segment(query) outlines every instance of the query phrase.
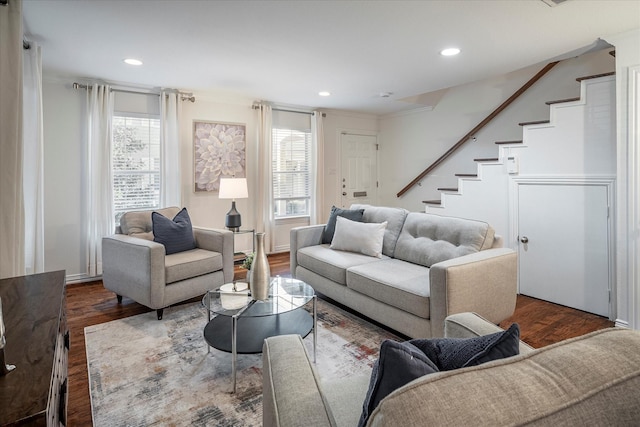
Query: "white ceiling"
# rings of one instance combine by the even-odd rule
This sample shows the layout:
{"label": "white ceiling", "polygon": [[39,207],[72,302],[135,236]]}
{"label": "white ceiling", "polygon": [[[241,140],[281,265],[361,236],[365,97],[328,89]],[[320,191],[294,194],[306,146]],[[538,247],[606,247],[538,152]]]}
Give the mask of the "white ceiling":
{"label": "white ceiling", "polygon": [[[270,101],[282,105],[338,109],[383,114],[417,107],[402,98],[420,99],[419,95],[516,70],[592,46],[603,36],[616,34],[640,27],[640,0],[569,0],[552,8],[540,0],[394,1],[266,1],[54,0],[23,0],[25,38],[42,45],[43,68],[47,77],[99,79],[114,83],[147,87],[177,88],[200,96],[235,97]],[[442,57],[438,51],[449,46],[458,46],[463,52],[455,57]],[[127,66],[121,61],[129,56],[145,61],[142,67]],[[333,94],[326,98],[317,96],[322,89]],[[380,98],[380,92],[393,92],[388,98]]]}

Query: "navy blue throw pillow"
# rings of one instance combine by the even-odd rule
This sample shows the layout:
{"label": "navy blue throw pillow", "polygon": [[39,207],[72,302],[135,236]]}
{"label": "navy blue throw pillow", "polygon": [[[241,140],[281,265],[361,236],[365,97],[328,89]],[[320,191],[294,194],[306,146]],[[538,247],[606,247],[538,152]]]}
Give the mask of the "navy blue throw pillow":
{"label": "navy blue throw pillow", "polygon": [[373,368],[369,386],[365,399],[361,416],[358,426],[360,427],[365,425],[370,415],[382,399],[392,392],[419,377],[439,371],[435,364],[419,349],[410,342],[398,342],[390,340],[384,340],[381,345],[378,359]]}
{"label": "navy blue throw pillow", "polygon": [[488,335],[469,338],[451,338],[415,339],[410,341],[430,358],[436,364],[440,371],[446,371],[475,365],[512,356],[519,354],[519,340],[520,332],[518,323],[514,323],[507,330]]}
{"label": "navy blue throw pillow", "polygon": [[183,208],[172,220],[157,212],[152,212],[152,224],[154,241],[163,244],[167,255],[179,252],[190,250],[196,247],[193,235],[192,225],[186,208]]}
{"label": "navy blue throw pillow", "polygon": [[322,244],[331,244],[335,231],[337,216],[340,216],[353,221],[362,222],[363,215],[364,213],[364,209],[360,209],[348,210],[339,208],[332,206],[331,212],[322,235]]}
{"label": "navy blue throw pillow", "polygon": [[384,341],[381,346],[378,360],[373,368],[368,391],[363,404],[363,409],[358,426],[365,427],[369,417],[380,401],[395,390],[424,375],[476,365],[512,356],[519,355],[519,340],[520,332],[518,323],[514,323],[507,330],[484,336],[469,338],[449,338],[415,339],[401,343],[389,340]]}

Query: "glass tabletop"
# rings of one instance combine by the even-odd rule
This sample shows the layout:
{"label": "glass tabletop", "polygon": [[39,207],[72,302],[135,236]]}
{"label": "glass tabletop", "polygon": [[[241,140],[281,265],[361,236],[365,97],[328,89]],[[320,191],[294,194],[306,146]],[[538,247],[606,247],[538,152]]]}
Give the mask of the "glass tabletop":
{"label": "glass tabletop", "polygon": [[296,279],[278,276],[272,277],[268,300],[258,301],[253,300],[245,282],[238,281],[207,292],[202,299],[203,306],[211,312],[217,315],[229,316],[254,317],[267,316],[285,313],[300,308],[312,300],[315,294],[313,288],[304,282]]}

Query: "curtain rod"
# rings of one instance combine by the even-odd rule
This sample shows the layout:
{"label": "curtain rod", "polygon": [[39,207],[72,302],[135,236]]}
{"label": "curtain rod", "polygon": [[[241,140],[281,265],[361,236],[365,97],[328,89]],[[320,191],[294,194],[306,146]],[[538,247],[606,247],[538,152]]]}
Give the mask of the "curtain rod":
{"label": "curtain rod", "polygon": [[[118,92],[133,93],[138,94],[153,95],[160,96],[160,94],[155,92],[145,92],[133,90],[125,89],[120,89],[112,88],[111,91]],[[196,100],[192,93],[188,93],[178,92],[181,97],[181,101],[189,101],[193,103]],[[91,86],[74,82],[72,86],[75,89],[83,89],[90,90]]]}
{"label": "curtain rod", "polygon": [[[314,115],[316,113],[314,112],[310,112],[291,110],[278,108],[272,107],[272,110],[275,111],[287,112],[294,113],[310,115]],[[252,109],[259,109],[261,105],[252,105]],[[322,113],[322,117],[326,117],[326,113]]]}
{"label": "curtain rod", "polygon": [[[30,49],[30,44],[23,36],[23,49],[27,50]],[[0,0],[0,6],[8,6],[9,4],[9,0]]]}
{"label": "curtain rod", "polygon": [[370,137],[376,137],[376,135],[368,134],[363,134],[353,133],[344,131],[340,133],[342,134],[341,135],[361,136]]}

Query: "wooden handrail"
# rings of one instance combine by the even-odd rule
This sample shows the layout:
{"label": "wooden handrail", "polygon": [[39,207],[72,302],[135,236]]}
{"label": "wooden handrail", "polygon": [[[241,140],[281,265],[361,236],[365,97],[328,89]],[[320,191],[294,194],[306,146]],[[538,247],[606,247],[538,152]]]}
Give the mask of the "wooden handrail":
{"label": "wooden handrail", "polygon": [[492,113],[464,136],[453,146],[412,181],[399,192],[397,193],[397,197],[400,197],[415,185],[422,179],[462,146],[467,140],[481,129],[512,103],[516,99],[550,70],[552,68],[560,61],[556,61],[548,64],[498,107]]}

